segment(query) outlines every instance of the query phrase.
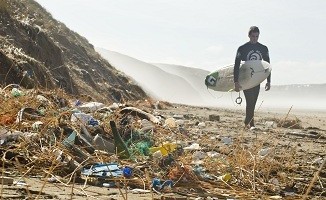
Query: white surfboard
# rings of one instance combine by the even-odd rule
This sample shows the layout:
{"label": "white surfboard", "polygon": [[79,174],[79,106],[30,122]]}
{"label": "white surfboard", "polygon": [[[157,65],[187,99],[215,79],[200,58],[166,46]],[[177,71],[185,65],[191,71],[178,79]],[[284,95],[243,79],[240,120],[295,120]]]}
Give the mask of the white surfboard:
{"label": "white surfboard", "polygon": [[[241,86],[240,90],[246,90],[254,87],[258,85],[266,79],[270,74],[272,69],[270,64],[268,62],[260,60],[252,60],[246,61],[240,65],[239,74],[239,83]],[[232,91],[234,88],[234,79],[233,73],[234,65],[231,65],[224,68],[215,71],[206,76],[205,83],[207,87],[213,90],[218,91]]]}

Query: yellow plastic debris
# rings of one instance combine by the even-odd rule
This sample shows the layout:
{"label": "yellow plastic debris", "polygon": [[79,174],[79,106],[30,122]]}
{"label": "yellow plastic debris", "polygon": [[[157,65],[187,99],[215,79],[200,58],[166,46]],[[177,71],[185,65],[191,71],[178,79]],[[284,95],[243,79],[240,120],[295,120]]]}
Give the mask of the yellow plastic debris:
{"label": "yellow plastic debris", "polygon": [[225,182],[228,182],[232,177],[233,176],[229,173],[227,173],[223,175],[219,177],[219,178]]}
{"label": "yellow plastic debris", "polygon": [[173,143],[166,143],[161,146],[159,147],[153,147],[149,148],[150,153],[155,153],[157,151],[161,151],[162,155],[165,156],[172,152],[177,148],[177,144]]}

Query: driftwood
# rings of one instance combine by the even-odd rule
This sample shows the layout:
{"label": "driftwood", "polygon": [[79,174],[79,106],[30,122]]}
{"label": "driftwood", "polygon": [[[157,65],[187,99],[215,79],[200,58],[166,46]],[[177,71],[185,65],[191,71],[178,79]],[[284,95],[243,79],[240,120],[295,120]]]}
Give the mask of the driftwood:
{"label": "driftwood", "polygon": [[131,115],[138,116],[143,119],[146,119],[156,124],[158,124],[160,122],[158,118],[151,114],[134,107],[125,107],[127,108],[123,108],[120,112],[122,114],[130,113]]}
{"label": "driftwood", "polygon": [[287,135],[291,135],[300,137],[304,137],[316,139],[326,139],[326,136],[323,136],[323,135],[319,133],[315,134],[308,133],[298,132],[290,132],[288,133],[287,134]]}
{"label": "driftwood", "polygon": [[323,161],[323,162],[318,170],[314,175],[314,176],[310,183],[308,188],[303,198],[303,199],[307,199],[308,195],[310,192],[312,187],[317,179],[319,175],[319,174],[322,170],[325,165],[326,161],[325,157]]}

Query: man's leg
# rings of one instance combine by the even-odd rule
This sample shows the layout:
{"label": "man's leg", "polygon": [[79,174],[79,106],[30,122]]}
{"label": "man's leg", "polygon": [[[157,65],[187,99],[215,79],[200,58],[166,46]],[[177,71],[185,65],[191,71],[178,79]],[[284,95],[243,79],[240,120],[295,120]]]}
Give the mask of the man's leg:
{"label": "man's leg", "polygon": [[244,121],[246,126],[249,125],[250,125],[250,127],[254,126],[254,113],[255,107],[258,97],[260,89],[260,85],[256,86],[256,87],[246,90],[243,91],[246,99],[246,116],[245,121]]}

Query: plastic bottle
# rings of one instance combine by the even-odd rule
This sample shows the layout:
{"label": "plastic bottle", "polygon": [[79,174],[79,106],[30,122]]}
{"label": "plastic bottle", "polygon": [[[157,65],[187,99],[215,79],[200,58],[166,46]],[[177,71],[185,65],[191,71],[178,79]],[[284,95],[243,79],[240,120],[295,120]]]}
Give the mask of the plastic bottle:
{"label": "plastic bottle", "polygon": [[110,121],[110,124],[114,139],[115,146],[117,153],[118,157],[124,159],[130,158],[130,153],[126,145],[122,139],[119,133],[118,132],[116,125],[114,121]]}

